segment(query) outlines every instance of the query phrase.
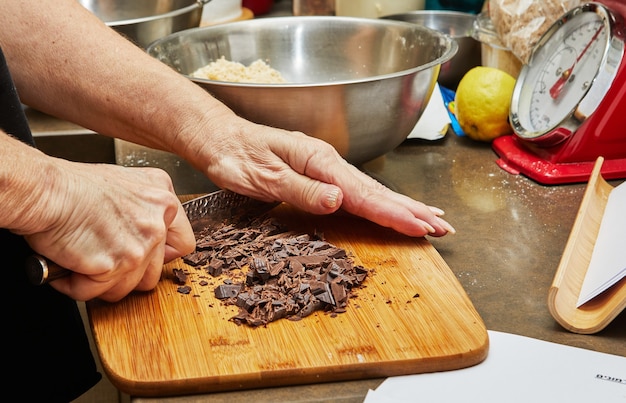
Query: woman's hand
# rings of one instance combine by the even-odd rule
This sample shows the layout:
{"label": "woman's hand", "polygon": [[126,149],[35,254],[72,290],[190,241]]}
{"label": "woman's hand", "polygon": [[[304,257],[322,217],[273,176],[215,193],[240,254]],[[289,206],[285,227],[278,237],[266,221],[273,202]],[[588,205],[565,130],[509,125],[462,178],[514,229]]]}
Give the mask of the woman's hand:
{"label": "woman's hand", "polygon": [[239,126],[232,125],[234,119],[225,119],[230,125],[224,131],[225,135],[218,138],[217,132],[205,148],[209,157],[195,161],[209,161],[204,165],[208,177],[220,186],[265,201],[278,200],[287,202],[313,214],[327,214],[341,209],[410,236],[440,236],[456,232],[451,225],[441,218],[443,211],[392,191],[344,160],[331,145],[320,140],[300,133],[276,129],[241,121]]}
{"label": "woman's hand", "polygon": [[19,231],[34,250],[73,272],[70,276],[51,282],[52,287],[76,300],[88,300],[96,297],[109,301],[117,301],[134,290],[146,291],[154,288],[160,279],[163,263],[194,251],[195,240],[190,224],[175,193],[169,176],[162,170],[151,168],[125,168],[120,166],[97,164],[81,164],[54,159],[47,173],[42,175],[48,184],[28,210]]}

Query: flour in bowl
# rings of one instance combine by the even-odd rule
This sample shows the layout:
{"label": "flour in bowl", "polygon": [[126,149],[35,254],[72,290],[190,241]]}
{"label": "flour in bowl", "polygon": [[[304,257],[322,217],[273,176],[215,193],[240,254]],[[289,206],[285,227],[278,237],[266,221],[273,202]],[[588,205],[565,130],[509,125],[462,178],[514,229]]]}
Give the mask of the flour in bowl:
{"label": "flour in bowl", "polygon": [[223,55],[221,58],[205,66],[200,68],[191,74],[192,77],[218,81],[244,83],[273,84],[286,82],[280,73],[262,60],[258,59],[252,63],[247,67],[240,63],[226,60]]}

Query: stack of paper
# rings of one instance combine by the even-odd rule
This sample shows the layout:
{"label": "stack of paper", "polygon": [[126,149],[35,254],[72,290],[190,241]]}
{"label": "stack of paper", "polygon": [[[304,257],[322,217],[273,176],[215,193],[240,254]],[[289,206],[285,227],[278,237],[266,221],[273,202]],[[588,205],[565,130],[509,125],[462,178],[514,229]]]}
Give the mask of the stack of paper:
{"label": "stack of paper", "polygon": [[626,182],[613,189],[609,195],[592,255],[581,289],[577,304],[577,308],[594,298],[626,276]]}
{"label": "stack of paper", "polygon": [[501,403],[556,402],[607,403],[626,402],[626,357],[612,355],[489,330],[490,344],[489,355],[485,361],[475,366],[459,370],[388,378],[376,389],[368,392],[364,403],[381,403],[426,402],[430,403],[487,402]]}

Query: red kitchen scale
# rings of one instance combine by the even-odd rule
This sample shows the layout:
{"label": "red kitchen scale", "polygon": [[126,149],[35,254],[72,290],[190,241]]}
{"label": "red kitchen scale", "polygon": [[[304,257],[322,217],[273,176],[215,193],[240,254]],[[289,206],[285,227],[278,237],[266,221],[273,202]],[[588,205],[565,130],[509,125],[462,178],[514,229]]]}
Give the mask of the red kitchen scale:
{"label": "red kitchen scale", "polygon": [[524,175],[542,184],[561,184],[587,181],[599,156],[604,158],[601,174],[606,179],[626,178],[626,62],[625,58],[626,18],[626,5],[620,0],[603,0],[583,4],[567,12],[550,27],[535,46],[529,62],[524,65],[516,82],[511,102],[510,121],[515,133],[497,138],[493,141],[493,147],[499,158],[496,163],[507,172]]}

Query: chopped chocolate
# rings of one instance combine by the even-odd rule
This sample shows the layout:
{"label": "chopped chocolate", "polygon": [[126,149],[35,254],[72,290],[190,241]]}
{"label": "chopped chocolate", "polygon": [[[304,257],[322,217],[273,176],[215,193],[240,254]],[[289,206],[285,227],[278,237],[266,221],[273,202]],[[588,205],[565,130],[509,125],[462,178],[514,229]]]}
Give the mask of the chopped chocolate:
{"label": "chopped chocolate", "polygon": [[335,305],[340,306],[345,306],[345,305],[347,301],[347,295],[345,287],[341,286],[338,282],[333,282],[330,284],[331,292],[335,301]]}
{"label": "chopped chocolate", "polygon": [[189,294],[191,291],[191,287],[187,285],[183,285],[185,286],[179,286],[176,291],[182,294]]}
{"label": "chopped chocolate", "polygon": [[253,271],[258,279],[262,282],[267,281],[270,277],[270,264],[269,260],[265,257],[251,257],[249,265],[249,269]]}
{"label": "chopped chocolate", "polygon": [[200,266],[206,264],[207,261],[210,256],[210,253],[206,251],[197,251],[183,257],[183,261],[191,266]]}
{"label": "chopped chocolate", "polygon": [[180,285],[184,285],[186,283],[188,276],[182,269],[173,269],[174,278],[174,282]]}
{"label": "chopped chocolate", "polygon": [[[345,311],[353,289],[360,287],[367,276],[368,270],[354,263],[346,251],[327,242],[321,232],[310,235],[289,231],[273,218],[265,216],[253,218],[247,217],[235,222],[205,229],[197,235],[196,251],[183,258],[186,263],[197,268],[203,267],[210,276],[217,277],[223,274],[228,276],[214,291],[216,297],[225,304],[238,306],[239,312],[229,319],[238,325],[262,326],[279,319],[299,320],[319,310],[329,312],[334,316]],[[239,271],[246,268],[247,272]]]}
{"label": "chopped chocolate", "polygon": [[208,273],[209,274],[214,277],[217,277],[221,275],[223,271],[224,263],[221,259],[213,258],[209,263],[206,269]]}
{"label": "chopped chocolate", "polygon": [[216,287],[215,292],[216,299],[222,299],[236,297],[243,287],[239,284],[223,284]]}
{"label": "chopped chocolate", "polygon": [[322,286],[318,288],[313,289],[312,291],[314,296],[320,301],[330,305],[336,305],[335,301],[332,294],[331,295],[330,289],[328,283],[322,283]]}

